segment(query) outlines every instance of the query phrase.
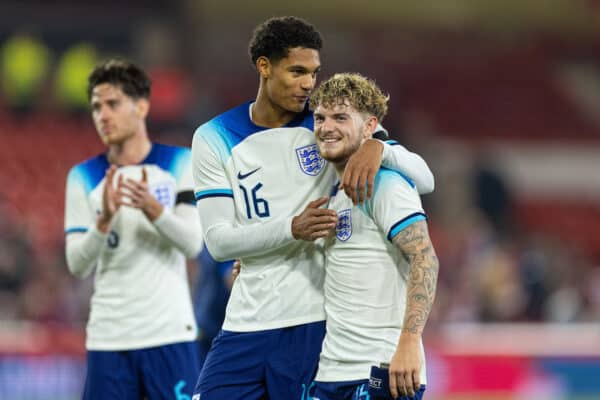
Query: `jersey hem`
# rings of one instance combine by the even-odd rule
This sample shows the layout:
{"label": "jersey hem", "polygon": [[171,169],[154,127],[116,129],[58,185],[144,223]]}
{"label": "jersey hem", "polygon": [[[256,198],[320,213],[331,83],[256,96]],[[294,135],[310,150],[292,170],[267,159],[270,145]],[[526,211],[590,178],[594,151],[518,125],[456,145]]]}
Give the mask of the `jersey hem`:
{"label": "jersey hem", "polygon": [[136,350],[146,348],[155,347],[183,342],[189,342],[197,340],[197,332],[195,332],[191,335],[189,334],[160,339],[157,339],[145,341],[135,341],[128,343],[121,343],[117,344],[113,343],[107,343],[100,341],[86,341],[86,349],[94,351],[113,351]]}
{"label": "jersey hem", "polygon": [[251,332],[274,329],[283,328],[317,322],[325,320],[325,313],[319,313],[311,316],[280,321],[273,321],[257,324],[259,323],[251,324],[238,324],[230,322],[226,320],[221,328],[224,330],[234,332]]}

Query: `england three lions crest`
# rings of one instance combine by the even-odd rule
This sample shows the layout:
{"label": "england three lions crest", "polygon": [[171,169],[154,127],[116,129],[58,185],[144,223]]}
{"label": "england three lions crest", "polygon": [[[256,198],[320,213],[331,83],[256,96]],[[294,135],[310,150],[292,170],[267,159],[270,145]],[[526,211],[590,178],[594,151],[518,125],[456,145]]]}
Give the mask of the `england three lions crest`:
{"label": "england three lions crest", "polygon": [[347,241],[352,235],[352,222],[351,209],[346,209],[338,212],[338,222],[336,228],[336,234],[337,238],[341,241]]}
{"label": "england three lions crest", "polygon": [[324,161],[319,154],[318,149],[316,144],[309,145],[297,148],[295,150],[301,170],[308,175],[315,176],[319,174],[323,168],[325,162]]}

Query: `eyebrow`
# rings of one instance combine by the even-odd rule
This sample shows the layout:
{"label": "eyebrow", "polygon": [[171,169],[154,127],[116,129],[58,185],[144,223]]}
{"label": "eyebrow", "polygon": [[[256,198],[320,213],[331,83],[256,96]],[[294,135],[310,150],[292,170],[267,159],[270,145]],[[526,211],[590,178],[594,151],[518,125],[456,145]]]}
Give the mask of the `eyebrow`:
{"label": "eyebrow", "polygon": [[[302,65],[294,64],[296,65],[291,65],[286,68],[289,70],[295,70],[293,69],[301,70],[305,72],[308,72],[309,70],[310,69]],[[321,68],[320,64],[313,72],[320,72]]]}
{"label": "eyebrow", "polygon": [[[347,116],[351,115],[350,114],[346,112],[337,112],[332,115],[332,117]],[[316,117],[323,117],[326,116],[322,113],[315,112],[312,114]]]}

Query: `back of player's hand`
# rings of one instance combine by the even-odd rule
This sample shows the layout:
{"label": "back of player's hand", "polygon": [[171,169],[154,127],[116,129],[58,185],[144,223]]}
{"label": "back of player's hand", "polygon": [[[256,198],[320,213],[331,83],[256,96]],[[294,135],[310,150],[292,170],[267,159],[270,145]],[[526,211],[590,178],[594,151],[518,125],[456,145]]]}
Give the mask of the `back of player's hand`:
{"label": "back of player's hand", "polygon": [[383,143],[377,140],[369,139],[364,142],[360,147],[349,159],[346,165],[342,179],[341,179],[339,188],[344,190],[347,196],[351,198],[354,204],[363,204],[365,200],[372,196],[374,183],[374,179],[381,165],[383,150]]}
{"label": "back of player's hand", "polygon": [[338,220],[337,213],[333,210],[325,208],[319,208],[328,202],[328,197],[322,197],[309,203],[303,212],[299,215],[294,217],[292,221],[292,233],[294,238],[300,240],[313,241],[320,238],[328,237],[334,232]]}
{"label": "back of player's hand", "polygon": [[415,396],[415,392],[419,390],[421,384],[420,379],[420,374],[422,366],[420,335],[406,334],[403,332],[400,337],[397,349],[390,363],[389,374],[390,391],[394,399],[401,396],[407,396],[411,398]]}
{"label": "back of player's hand", "polygon": [[148,182],[147,173],[145,168],[142,168],[142,179],[139,181],[129,178],[119,182],[118,186],[121,199],[121,204],[141,210],[151,222],[155,220],[162,214],[163,207],[158,201],[154,195],[150,192]]}

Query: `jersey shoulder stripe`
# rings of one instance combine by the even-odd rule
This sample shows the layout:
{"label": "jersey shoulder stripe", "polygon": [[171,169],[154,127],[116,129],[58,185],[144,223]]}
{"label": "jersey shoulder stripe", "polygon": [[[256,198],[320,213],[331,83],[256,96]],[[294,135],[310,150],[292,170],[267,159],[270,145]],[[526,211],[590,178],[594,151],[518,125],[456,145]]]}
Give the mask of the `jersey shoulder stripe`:
{"label": "jersey shoulder stripe", "polygon": [[[223,162],[227,161],[231,155],[232,149],[251,135],[271,129],[255,125],[250,118],[249,109],[251,102],[249,101],[224,113],[217,116],[201,126],[196,130],[195,134],[204,139]],[[312,131],[313,127],[313,118],[312,113],[306,107],[305,110],[288,123],[285,127],[304,127]]]}
{"label": "jersey shoulder stripe", "polygon": [[104,153],[87,160],[74,166],[70,171],[67,179],[71,182],[81,184],[84,188],[85,192],[89,194],[98,184],[104,177],[106,171],[109,167],[109,163],[105,154]]}
{"label": "jersey shoulder stripe", "polygon": [[178,180],[183,175],[185,170],[191,164],[191,153],[189,149],[185,147],[166,145],[158,143],[153,143],[151,150],[147,157],[143,160],[141,164],[153,164],[158,166],[164,170],[169,172]]}
{"label": "jersey shoulder stripe", "polygon": [[[184,147],[165,145],[157,143],[153,143],[150,153],[140,164],[154,164],[171,173],[177,179],[184,173],[185,169],[191,163],[191,153],[189,149]],[[106,171],[110,166],[106,153],[101,154],[74,166],[69,173],[68,180],[78,182],[83,186],[88,194],[101,182],[105,175]]]}

